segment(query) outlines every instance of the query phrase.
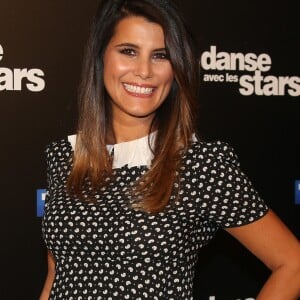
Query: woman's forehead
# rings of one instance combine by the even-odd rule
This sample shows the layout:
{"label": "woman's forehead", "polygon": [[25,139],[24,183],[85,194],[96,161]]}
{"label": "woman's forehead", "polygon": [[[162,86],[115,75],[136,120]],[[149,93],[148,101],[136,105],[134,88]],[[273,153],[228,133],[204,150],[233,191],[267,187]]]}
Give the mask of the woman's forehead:
{"label": "woman's forehead", "polygon": [[111,41],[114,43],[122,42],[133,43],[142,46],[146,44],[155,44],[159,48],[165,47],[164,37],[164,33],[162,27],[158,24],[150,21],[143,17],[137,16],[132,16],[121,19],[116,25]]}

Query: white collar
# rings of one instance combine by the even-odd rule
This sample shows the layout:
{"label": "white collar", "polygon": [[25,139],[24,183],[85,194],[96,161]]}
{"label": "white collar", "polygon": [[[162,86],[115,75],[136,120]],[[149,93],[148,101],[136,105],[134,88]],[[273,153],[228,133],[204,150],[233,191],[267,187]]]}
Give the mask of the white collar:
{"label": "white collar", "polygon": [[[149,146],[148,141],[148,136],[151,147],[153,148],[156,134],[154,131],[149,137],[148,135],[138,139],[133,140],[112,145],[106,145],[107,149],[110,154],[113,150],[113,169],[120,168],[126,165],[129,167],[140,166],[150,166],[153,158],[153,154]],[[68,138],[73,150],[75,149],[76,141],[76,135],[69,135]]]}

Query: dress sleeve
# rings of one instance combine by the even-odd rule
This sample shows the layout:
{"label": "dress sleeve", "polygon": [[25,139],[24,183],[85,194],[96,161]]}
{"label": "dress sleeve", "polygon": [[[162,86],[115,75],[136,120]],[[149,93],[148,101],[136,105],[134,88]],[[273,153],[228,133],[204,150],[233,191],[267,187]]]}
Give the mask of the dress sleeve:
{"label": "dress sleeve", "polygon": [[46,171],[47,179],[46,198],[45,200],[46,204],[55,190],[59,187],[66,184],[67,177],[69,169],[71,153],[71,146],[67,140],[64,139],[57,142],[53,142],[47,146],[45,150],[46,162]]}
{"label": "dress sleeve", "polygon": [[202,153],[201,155],[203,163],[200,163],[201,167],[198,175],[200,180],[199,184],[200,188],[202,201],[200,207],[200,212],[203,217],[209,221],[214,223],[219,227],[224,227],[222,228],[241,226],[252,222],[264,216],[268,210],[267,206],[261,198],[246,175],[241,171],[238,159],[232,147],[225,143],[221,142],[215,142],[206,147],[202,147]]}
{"label": "dress sleeve", "polygon": [[55,181],[56,181],[55,178],[56,177],[55,172],[55,163],[53,149],[52,144],[50,145],[48,145],[45,150],[46,162],[46,174],[47,182],[46,193],[46,197],[45,202],[47,206],[48,201],[52,194],[55,189],[56,184]]}

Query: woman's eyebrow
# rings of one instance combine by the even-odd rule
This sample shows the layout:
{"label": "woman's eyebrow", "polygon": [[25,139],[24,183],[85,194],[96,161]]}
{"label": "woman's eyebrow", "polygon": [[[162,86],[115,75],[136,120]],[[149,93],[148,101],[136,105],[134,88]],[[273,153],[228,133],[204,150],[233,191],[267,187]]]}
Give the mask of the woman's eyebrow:
{"label": "woman's eyebrow", "polygon": [[136,49],[140,48],[138,45],[130,43],[123,43],[115,45],[115,47],[123,47],[126,46],[124,47],[138,48]]}
{"label": "woman's eyebrow", "polygon": [[153,52],[157,52],[164,51],[166,52],[166,48],[157,48],[159,49],[154,49]]}
{"label": "woman's eyebrow", "polygon": [[[141,49],[140,48],[138,45],[130,43],[123,43],[115,45],[115,47],[128,47],[137,49]],[[166,48],[164,47],[162,48],[153,49],[153,52],[166,51]]]}

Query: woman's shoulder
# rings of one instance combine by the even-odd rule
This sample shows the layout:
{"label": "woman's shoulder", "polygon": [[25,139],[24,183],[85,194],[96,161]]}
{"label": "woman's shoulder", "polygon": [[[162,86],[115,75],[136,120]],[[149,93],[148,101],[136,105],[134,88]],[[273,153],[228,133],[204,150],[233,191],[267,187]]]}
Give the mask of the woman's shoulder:
{"label": "woman's shoulder", "polygon": [[228,161],[234,164],[239,165],[238,158],[233,147],[228,143],[220,140],[210,141],[201,140],[195,137],[189,148],[188,147],[187,155],[192,157],[198,161],[201,160],[206,160],[204,161],[211,160]]}
{"label": "woman's shoulder", "polygon": [[62,161],[69,158],[71,155],[73,151],[73,142],[76,137],[75,135],[71,135],[64,138],[58,139],[60,140],[53,141],[46,146],[45,151],[46,155],[46,159],[49,161],[50,160],[54,161],[55,160]]}

